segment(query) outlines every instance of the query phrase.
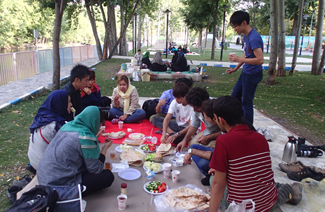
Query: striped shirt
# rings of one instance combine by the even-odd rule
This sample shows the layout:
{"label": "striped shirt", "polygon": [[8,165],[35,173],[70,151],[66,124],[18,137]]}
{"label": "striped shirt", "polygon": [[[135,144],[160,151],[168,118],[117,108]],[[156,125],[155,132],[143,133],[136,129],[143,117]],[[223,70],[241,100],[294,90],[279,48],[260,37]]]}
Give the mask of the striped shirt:
{"label": "striped shirt", "polygon": [[[272,208],[276,201],[277,195],[271,163],[270,152],[268,144],[264,137],[258,133],[249,129],[247,125],[238,125],[234,127],[227,133],[218,137],[213,155],[210,163],[210,167],[218,171],[227,173],[227,187],[228,191],[227,200],[229,204],[233,201],[240,204],[243,200],[252,199],[255,203],[255,211],[268,211]],[[251,208],[252,204],[248,204],[246,208]]]}

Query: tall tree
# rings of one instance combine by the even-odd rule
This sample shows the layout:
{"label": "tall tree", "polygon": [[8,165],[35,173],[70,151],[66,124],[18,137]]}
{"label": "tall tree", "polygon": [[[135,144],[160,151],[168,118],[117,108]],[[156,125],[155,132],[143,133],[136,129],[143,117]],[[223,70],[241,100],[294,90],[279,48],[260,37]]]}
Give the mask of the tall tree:
{"label": "tall tree", "polygon": [[300,38],[301,30],[302,20],[303,16],[304,4],[304,0],[300,0],[298,23],[299,28],[298,26],[297,33],[295,39],[295,43],[294,47],[292,63],[291,69],[289,73],[290,76],[293,76],[295,71],[296,64],[298,52]]}
{"label": "tall tree", "polygon": [[270,0],[270,10],[271,18],[270,16],[271,28],[271,52],[270,56],[268,72],[267,74],[266,81],[265,83],[268,85],[273,85],[275,84],[276,66],[277,57],[278,49],[278,0]]}
{"label": "tall tree", "polygon": [[216,31],[217,16],[218,14],[219,0],[216,0],[214,13],[213,16],[213,37],[212,46],[211,59],[214,59],[215,47]]}
{"label": "tall tree", "polygon": [[323,73],[324,61],[324,50],[323,53],[322,59],[320,65],[318,62],[320,57],[320,53],[323,39],[322,34],[323,30],[324,16],[324,2],[325,0],[319,0],[319,4],[317,20],[316,31],[316,36],[315,40],[313,57],[311,73],[313,75],[320,75]]}
{"label": "tall tree", "polygon": [[278,59],[278,69],[277,76],[283,77],[281,76],[286,76],[285,61],[285,20],[285,5],[284,1],[286,0],[279,0],[278,11],[279,9],[278,15],[279,13],[279,40]]}

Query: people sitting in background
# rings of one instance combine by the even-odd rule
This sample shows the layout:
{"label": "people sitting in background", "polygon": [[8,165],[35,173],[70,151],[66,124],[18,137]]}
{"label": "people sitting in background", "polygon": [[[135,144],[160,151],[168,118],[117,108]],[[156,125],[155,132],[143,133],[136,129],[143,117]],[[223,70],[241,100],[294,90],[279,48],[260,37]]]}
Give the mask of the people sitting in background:
{"label": "people sitting in background", "polygon": [[171,51],[174,52],[174,51],[178,51],[175,46],[173,46]]}
{"label": "people sitting in background", "polygon": [[185,44],[182,49],[182,51],[185,55],[186,54],[190,52],[188,47],[187,44]]}
{"label": "people sitting in background", "polygon": [[[214,148],[216,139],[221,133],[217,125],[211,125],[205,118],[203,114],[203,108],[202,106],[203,102],[209,99],[209,95],[205,88],[195,87],[190,90],[187,95],[186,98],[187,103],[192,107],[194,111],[191,118],[191,124],[189,129],[183,140],[177,145],[176,150],[181,152],[190,139],[189,146],[193,144],[199,144],[207,147]],[[206,129],[199,133],[192,139],[190,137],[194,136],[201,125],[201,121],[205,125]]]}
{"label": "people sitting in background", "polygon": [[[66,90],[69,95],[71,98],[71,102],[75,110],[75,115],[78,115],[83,110],[81,102],[81,98],[80,94],[81,90],[87,86],[88,84],[89,76],[90,72],[89,68],[83,65],[79,64],[78,64],[72,68],[70,75],[70,82],[63,87],[62,90]],[[73,120],[73,113],[69,113],[69,118],[66,120],[69,121]]]}
{"label": "people sitting in background", "polygon": [[52,140],[56,134],[59,129],[65,124],[69,117],[70,110],[72,105],[70,99],[70,97],[66,91],[67,90],[55,90],[50,94],[40,107],[35,117],[34,117],[32,125],[30,127],[30,133],[31,133],[28,151],[28,156],[30,163],[26,168],[35,174],[42,156],[48,145]]}
{"label": "people sitting in background", "polygon": [[[169,109],[171,103],[174,99],[173,93],[173,89],[169,89],[169,90],[164,91],[159,99],[159,101],[156,107],[156,112],[157,114],[151,116],[149,120],[152,122],[153,118],[157,117],[160,118],[165,118]],[[193,80],[190,78],[180,78],[176,80],[175,84],[182,82],[188,85],[189,88],[191,88],[193,84]],[[174,119],[175,118],[171,119],[174,120]]]}
{"label": "people sitting in background", "polygon": [[146,113],[140,106],[139,101],[139,97],[136,87],[132,86],[128,77],[123,75],[118,78],[117,82],[117,86],[118,87],[114,88],[112,96],[113,100],[112,107],[110,110],[109,118],[112,122],[114,124],[118,122],[118,120],[124,121],[126,123],[139,123],[146,117]]}
{"label": "people sitting in background", "polygon": [[[276,184],[274,180],[274,174],[272,168],[269,145],[264,136],[252,130],[247,126],[241,124],[241,118],[243,114],[241,104],[236,98],[229,96],[223,96],[217,98],[213,105],[213,109],[215,120],[221,130],[227,132],[217,138],[216,146],[211,159],[209,174],[213,175],[211,181],[211,198],[209,211],[217,211],[221,203],[226,209],[233,200],[238,204],[245,200],[251,199],[255,204],[255,211],[272,211],[278,206],[287,202],[296,205],[301,201],[302,195],[302,186],[299,182],[292,185],[286,184]],[[250,202],[245,208],[250,209],[253,207]]]}
{"label": "people sitting in background", "polygon": [[103,104],[101,94],[99,87],[95,82],[96,78],[96,75],[94,71],[90,70],[89,75],[89,79],[88,84],[85,88],[84,87],[80,93],[81,97],[81,102],[83,109],[87,107],[92,105],[95,106],[103,106]]}
{"label": "people sitting in background", "polygon": [[187,59],[185,57],[183,52],[179,51],[178,53],[178,57],[176,63],[172,63],[171,65],[172,71],[178,72],[187,71],[188,69],[187,63]]}
{"label": "people sitting in background", "polygon": [[[161,130],[162,130],[162,134],[161,141],[163,143],[171,143],[178,144],[183,139],[189,128],[191,115],[193,111],[193,108],[187,104],[186,96],[190,89],[188,85],[182,82],[179,82],[174,85],[173,91],[173,95],[175,98],[171,103],[167,114],[165,118],[153,118],[152,124]],[[176,122],[171,120],[174,115]]]}
{"label": "people sitting in background", "polygon": [[150,58],[149,60],[150,54],[150,53],[148,50],[143,57],[142,60],[142,64],[146,64],[147,68],[150,69],[152,64],[151,63]]}
{"label": "people sitting in background", "polygon": [[169,44],[169,48],[168,46],[169,51],[172,51],[172,47],[173,48],[170,42]]}
{"label": "people sitting in background", "polygon": [[179,51],[177,52],[181,52],[182,50],[182,46],[180,45],[177,50]]}
{"label": "people sitting in background", "polygon": [[37,172],[38,181],[40,185],[56,187],[77,186],[79,183],[87,188],[82,194],[82,196],[86,196],[97,191],[111,186],[114,180],[114,176],[110,170],[104,170],[105,155],[112,142],[107,138],[105,139],[105,143],[101,150],[96,136],[100,129],[101,124],[105,117],[97,106],[89,106],[72,121],[67,123],[61,128],[47,148],[39,164]]}
{"label": "people sitting in background", "polygon": [[171,53],[170,52],[169,48],[165,49],[167,48],[165,46],[164,49],[163,54],[166,54],[166,50],[167,50],[167,54]]}
{"label": "people sitting in background", "polygon": [[173,51],[173,55],[171,63],[169,65],[170,69],[172,66],[172,64],[176,64],[178,57],[178,51]]}
{"label": "people sitting in background", "polygon": [[140,66],[142,62],[142,60],[141,49],[138,49],[138,51],[134,56],[134,57],[136,60],[136,64],[134,65],[139,66]]}
{"label": "people sitting in background", "polygon": [[161,57],[162,54],[161,51],[157,51],[154,58],[152,62],[151,70],[153,71],[164,72],[168,69],[167,68],[164,64]]}

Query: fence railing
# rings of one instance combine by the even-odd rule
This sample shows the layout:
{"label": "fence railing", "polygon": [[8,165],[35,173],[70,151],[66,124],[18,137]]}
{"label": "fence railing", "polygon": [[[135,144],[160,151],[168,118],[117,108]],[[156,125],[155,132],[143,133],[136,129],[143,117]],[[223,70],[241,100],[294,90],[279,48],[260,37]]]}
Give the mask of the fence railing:
{"label": "fence railing", "polygon": [[[16,81],[28,78],[37,74],[42,73],[48,72],[53,70],[53,49],[45,49],[45,50],[33,51],[20,52],[5,54],[0,54],[0,86],[4,85],[10,82]],[[97,57],[97,53],[96,46],[92,45],[88,45],[84,46],[64,47],[59,49],[60,57],[60,66],[63,67],[84,60],[91,58]]]}

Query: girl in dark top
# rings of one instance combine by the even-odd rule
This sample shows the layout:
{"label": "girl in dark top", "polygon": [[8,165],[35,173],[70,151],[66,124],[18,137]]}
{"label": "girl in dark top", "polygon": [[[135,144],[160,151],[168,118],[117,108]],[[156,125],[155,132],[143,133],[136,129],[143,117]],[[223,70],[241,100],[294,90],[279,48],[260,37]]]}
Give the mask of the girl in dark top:
{"label": "girl in dark top", "polygon": [[150,58],[149,60],[150,54],[150,53],[148,50],[143,57],[142,59],[142,63],[147,65],[147,68],[150,69],[152,64],[151,63]]}
{"label": "girl in dark top", "polygon": [[103,106],[102,97],[101,99],[101,94],[100,90],[98,86],[95,82],[96,78],[96,75],[94,71],[90,70],[89,73],[90,73],[89,78],[88,85],[80,92],[81,98],[81,102],[83,109],[87,107],[92,105],[95,106]]}
{"label": "girl in dark top", "polygon": [[153,62],[151,68],[152,71],[164,72],[168,69],[167,68],[164,64],[161,57],[162,54],[161,51],[157,51],[153,60]]}
{"label": "girl in dark top", "polygon": [[178,52],[178,58],[175,64],[174,63],[171,65],[172,71],[178,72],[187,71],[188,67],[187,66],[187,60],[184,56],[184,53],[182,52]]}

